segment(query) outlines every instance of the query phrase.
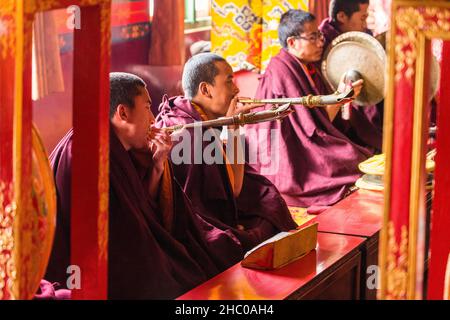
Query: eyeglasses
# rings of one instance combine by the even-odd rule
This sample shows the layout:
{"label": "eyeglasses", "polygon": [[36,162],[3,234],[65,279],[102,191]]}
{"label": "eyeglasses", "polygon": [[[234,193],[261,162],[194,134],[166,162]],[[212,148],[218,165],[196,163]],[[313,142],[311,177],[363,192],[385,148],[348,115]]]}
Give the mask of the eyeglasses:
{"label": "eyeglasses", "polygon": [[316,43],[318,40],[323,41],[325,40],[324,34],[322,32],[318,31],[311,34],[312,35],[308,37],[298,36],[295,38],[299,38],[304,40],[309,41],[313,43]]}

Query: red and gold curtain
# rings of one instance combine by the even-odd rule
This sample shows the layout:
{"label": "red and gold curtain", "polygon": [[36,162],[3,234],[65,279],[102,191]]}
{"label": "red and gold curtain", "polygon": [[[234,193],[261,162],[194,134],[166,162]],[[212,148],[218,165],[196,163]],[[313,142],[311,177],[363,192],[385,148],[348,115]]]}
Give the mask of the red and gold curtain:
{"label": "red and gold curtain", "polygon": [[[429,252],[430,266],[428,280],[425,276],[427,267],[427,230],[430,226],[427,222],[426,202],[427,194],[426,182],[428,177],[425,167],[429,129],[430,69],[432,54],[432,39],[440,38],[450,42],[450,1],[407,1],[393,0],[392,5],[390,34],[388,50],[389,64],[387,92],[385,103],[384,150],[386,154],[385,197],[385,212],[380,241],[380,254],[381,288],[378,296],[383,299],[422,299],[427,298],[440,299],[444,297],[445,273],[450,246],[449,234],[445,227],[450,223],[446,201],[449,191],[450,167],[445,159],[450,149],[450,142],[448,138],[450,130],[449,98],[445,98],[448,86],[446,81],[449,55],[448,44],[444,45],[440,103],[438,107],[438,123],[436,169],[434,180],[433,201],[433,210],[431,216],[431,244]],[[428,281],[428,292],[424,291],[426,280]]]}

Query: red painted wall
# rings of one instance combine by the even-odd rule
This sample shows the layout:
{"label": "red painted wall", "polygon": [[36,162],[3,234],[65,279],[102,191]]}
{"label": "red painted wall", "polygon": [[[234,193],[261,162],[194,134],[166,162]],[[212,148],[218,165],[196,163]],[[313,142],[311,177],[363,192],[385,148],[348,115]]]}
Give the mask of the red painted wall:
{"label": "red painted wall", "polygon": [[[170,95],[181,94],[181,87],[180,83],[182,70],[182,66],[150,66],[147,64],[150,47],[151,32],[149,32],[143,37],[135,40],[117,41],[114,44],[114,31],[111,55],[111,71],[133,72],[142,77],[147,82],[153,103],[153,112],[157,113],[157,108],[161,100],[162,96],[166,93]],[[47,151],[49,155],[57,143],[72,126],[72,87],[73,65],[73,53],[71,43],[71,34],[65,34],[62,41],[63,45],[61,57],[65,84],[65,92],[52,94],[33,103],[33,119],[37,126],[43,139]],[[186,36],[185,45],[186,57],[190,57],[189,48],[192,43],[199,40],[209,40],[209,31],[202,31],[198,33],[191,33]]]}
{"label": "red painted wall", "polygon": [[[112,30],[111,71],[115,72],[119,71],[134,73],[142,77],[147,84],[153,103],[152,111],[156,114],[163,95],[167,94],[170,96],[182,94],[181,84],[182,66],[152,66],[148,64],[151,40],[151,32],[152,26],[148,20],[148,14],[147,1],[113,3],[113,12],[111,26]],[[72,126],[72,88],[73,66],[73,34],[65,26],[67,15],[64,10],[60,10],[57,15],[57,26],[60,36],[61,56],[65,86],[65,92],[52,94],[33,103],[33,118],[42,136],[46,149],[49,154],[63,136]],[[240,96],[253,97],[258,83],[258,75],[244,71],[236,74],[235,79],[237,84],[241,91]],[[190,47],[194,42],[202,40],[210,41],[210,30],[202,30],[197,32],[187,32],[185,36],[184,47],[186,59],[190,58]]]}

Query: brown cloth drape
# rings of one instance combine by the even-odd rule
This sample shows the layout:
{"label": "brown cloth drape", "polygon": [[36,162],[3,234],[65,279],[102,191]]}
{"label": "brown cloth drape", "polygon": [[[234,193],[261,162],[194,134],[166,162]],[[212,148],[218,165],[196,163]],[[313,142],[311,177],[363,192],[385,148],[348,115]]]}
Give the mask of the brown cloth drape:
{"label": "brown cloth drape", "polygon": [[33,52],[32,56],[33,70],[32,78],[33,82],[32,94],[33,100],[38,100],[52,93],[64,91],[64,82],[60,56],[60,52],[59,43],[54,14],[53,10],[46,12],[41,12],[36,14],[33,29]]}
{"label": "brown cloth drape", "polygon": [[183,65],[185,60],[184,37],[184,0],[166,0],[162,1],[155,1],[155,4],[153,17],[151,35],[151,45],[149,57],[149,64],[152,65],[160,66]]}
{"label": "brown cloth drape", "polygon": [[328,17],[329,4],[330,0],[309,0],[309,11],[314,14],[317,19],[319,22]]}

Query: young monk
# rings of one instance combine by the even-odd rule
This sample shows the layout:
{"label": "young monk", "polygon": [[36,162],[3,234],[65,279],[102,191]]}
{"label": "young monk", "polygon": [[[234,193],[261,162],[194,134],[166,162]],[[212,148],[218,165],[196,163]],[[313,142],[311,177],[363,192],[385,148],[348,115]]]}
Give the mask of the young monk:
{"label": "young monk", "polygon": [[[239,136],[239,127],[229,126],[228,148],[224,148],[219,136],[220,132],[214,129],[189,129],[174,148],[178,149],[179,144],[185,145],[191,150],[188,155],[184,154],[184,161],[176,161],[174,151],[171,156],[175,176],[194,205],[205,219],[215,226],[223,230],[231,229],[233,234],[239,239],[245,251],[252,248],[261,242],[281,231],[286,231],[297,227],[291,216],[287,206],[274,185],[268,180],[254,171],[238,157],[242,147]],[[182,80],[185,95],[163,100],[157,120],[157,126],[164,127],[216,119],[220,117],[234,115],[247,110],[242,106],[238,106],[237,99],[238,89],[233,81],[233,72],[231,66],[221,57],[212,53],[204,53],[192,57],[185,65]],[[201,160],[195,157],[200,154]],[[208,159],[209,154],[213,159]]]}
{"label": "young monk", "polygon": [[[341,117],[340,115],[336,118],[335,125],[353,141],[368,148],[374,153],[378,153],[382,151],[383,117],[384,103],[380,102],[379,104],[371,106],[359,106],[352,104],[349,111],[350,115],[348,120]],[[367,28],[367,24],[369,0],[334,0],[330,2],[329,17],[323,20],[319,28],[325,37],[324,52],[335,38],[344,33],[354,31],[372,33]]]}
{"label": "young monk", "polygon": [[[268,154],[277,164],[278,171],[265,173],[265,164],[258,160],[254,167],[274,183],[290,206],[307,207],[314,205],[325,206],[333,204],[343,198],[360,175],[357,165],[372,154],[369,150],[353,142],[333,125],[333,121],[339,112],[341,105],[324,107],[310,108],[299,106],[294,107],[296,111],[280,122],[269,122],[248,126],[252,129],[258,130],[258,140],[248,137],[248,143],[257,147],[259,156]],[[291,98],[312,95],[330,94],[319,71],[315,66],[322,56],[324,41],[323,35],[319,32],[316,19],[312,14],[299,10],[290,10],[282,15],[279,27],[279,40],[283,47],[278,55],[272,58],[258,86],[256,97],[261,99],[268,98]],[[361,91],[362,81],[353,83],[356,95]],[[346,89],[342,82],[339,88]],[[272,148],[276,142],[277,148]]]}
{"label": "young monk", "polygon": [[[110,181],[108,271],[108,299],[173,299],[227,268],[241,259],[244,253],[240,243],[232,233],[219,229],[202,219],[192,207],[181,188],[173,178],[167,158],[172,146],[170,136],[162,130],[151,127],[154,122],[154,118],[150,110],[151,102],[146,86],[142,79],[130,74],[120,73],[111,73],[110,78],[110,121],[111,125],[110,140]],[[72,138],[77,132],[71,131],[63,138],[51,155],[51,162],[55,176],[58,198],[58,219],[56,237],[50,262],[45,279],[51,281],[57,281],[64,286],[67,278],[66,270],[70,262],[70,231]]]}

